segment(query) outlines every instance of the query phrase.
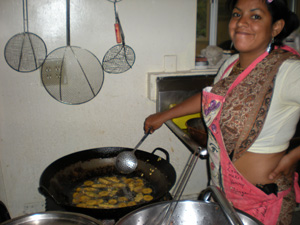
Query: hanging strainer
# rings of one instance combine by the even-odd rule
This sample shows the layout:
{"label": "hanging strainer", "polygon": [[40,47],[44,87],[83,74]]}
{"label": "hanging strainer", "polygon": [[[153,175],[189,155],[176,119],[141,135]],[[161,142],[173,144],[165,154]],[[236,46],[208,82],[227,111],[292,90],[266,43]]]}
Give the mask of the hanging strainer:
{"label": "hanging strainer", "polygon": [[103,84],[104,74],[101,63],[94,54],[87,50],[74,46],[70,46],[70,0],[66,0],[67,28],[67,46],[57,48],[48,55],[42,67],[41,74],[42,82],[45,88],[51,96],[62,103],[71,104],[80,104],[91,100],[98,94]]}
{"label": "hanging strainer", "polygon": [[19,72],[31,72],[36,70],[42,65],[45,60],[47,54],[47,50],[46,46],[44,42],[40,37],[35,34],[29,32],[28,25],[28,7],[27,0],[23,0],[23,22],[24,32],[17,34],[10,39],[7,43],[5,47],[4,53],[5,59],[8,65],[13,69]]}
{"label": "hanging strainer", "polygon": [[109,49],[104,56],[102,63],[104,71],[108,73],[118,74],[121,73],[125,72],[130,69],[133,65],[135,61],[135,54],[132,48],[129,46],[125,44],[125,38],[120,21],[116,7],[116,4],[117,0],[114,1],[110,0],[108,0],[114,2],[115,22],[116,39],[118,44]]}
{"label": "hanging strainer", "polygon": [[107,1],[114,2],[119,2],[123,0],[109,0]]}

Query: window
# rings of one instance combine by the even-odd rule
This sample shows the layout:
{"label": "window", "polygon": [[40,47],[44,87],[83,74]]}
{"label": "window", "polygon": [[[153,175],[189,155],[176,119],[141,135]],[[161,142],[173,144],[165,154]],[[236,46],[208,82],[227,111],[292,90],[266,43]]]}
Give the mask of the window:
{"label": "window", "polygon": [[228,32],[228,25],[230,18],[230,13],[226,6],[226,0],[197,0],[197,28],[196,30],[197,34],[196,51],[196,55],[199,55],[202,49],[206,48],[207,45],[217,45],[221,47],[225,47],[226,49],[226,44],[231,41]]}

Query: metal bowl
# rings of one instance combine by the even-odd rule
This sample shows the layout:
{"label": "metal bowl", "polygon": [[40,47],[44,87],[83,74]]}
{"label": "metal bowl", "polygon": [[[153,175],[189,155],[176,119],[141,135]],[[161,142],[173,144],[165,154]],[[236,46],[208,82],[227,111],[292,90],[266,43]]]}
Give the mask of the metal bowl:
{"label": "metal bowl", "polygon": [[[221,208],[218,204],[211,202],[208,203],[203,201],[189,200],[182,200],[177,202],[178,203],[173,214],[172,213],[171,221],[174,225],[178,224],[183,225],[197,225],[216,224],[229,225],[231,224],[226,217]],[[152,225],[159,224],[168,210],[171,203],[169,200],[168,202],[164,202],[152,204],[134,211],[134,212],[128,214],[119,220],[115,225]],[[244,225],[263,225],[258,220],[247,214],[241,211],[236,210],[238,215],[242,221]]]}
{"label": "metal bowl", "polygon": [[188,133],[191,135],[192,139],[193,139],[202,147],[206,147],[207,145],[207,131],[202,118],[192,118],[194,119],[189,119],[186,123]]}
{"label": "metal bowl", "polygon": [[44,212],[27,215],[22,216],[12,219],[8,220],[3,223],[0,224],[3,225],[21,225],[19,224],[26,225],[75,225],[73,224],[80,225],[103,225],[101,222],[89,216],[77,213],[65,212],[60,212],[54,211],[52,212]]}

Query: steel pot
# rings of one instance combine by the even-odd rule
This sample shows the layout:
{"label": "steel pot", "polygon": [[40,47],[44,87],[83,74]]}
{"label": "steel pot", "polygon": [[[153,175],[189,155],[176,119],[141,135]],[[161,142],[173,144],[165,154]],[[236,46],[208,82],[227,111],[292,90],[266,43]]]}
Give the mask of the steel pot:
{"label": "steel pot", "polygon": [[[192,200],[182,200],[178,202],[174,212],[171,218],[171,224],[175,225],[179,224],[184,225],[197,225],[216,224],[228,225],[232,224],[229,222],[220,206],[217,203]],[[165,202],[155,203],[136,210],[128,214],[120,219],[115,225],[156,225],[163,218],[167,211],[171,203],[169,200]],[[244,225],[264,225],[256,219],[249,215],[241,211],[236,210],[238,215],[241,219]]]}
{"label": "steel pot", "polygon": [[[57,204],[59,206],[68,211],[76,212],[86,214],[97,218],[106,219],[117,219],[138,208],[158,201],[169,192],[176,180],[176,173],[173,167],[169,162],[169,155],[167,151],[161,148],[154,149],[152,153],[138,150],[135,153],[138,160],[138,166],[135,172],[128,175],[121,174],[128,177],[141,176],[149,182],[153,188],[153,200],[146,203],[119,208],[107,209],[83,208],[72,205],[72,191],[74,187],[86,180],[103,176],[121,175],[114,166],[116,157],[120,152],[133,149],[120,147],[105,147],[81,151],[62,157],[51,164],[45,169],[40,178],[40,184],[39,191],[47,198],[53,199]],[[157,150],[165,154],[166,160],[154,154]]]}
{"label": "steel pot", "polygon": [[202,147],[206,147],[207,145],[207,132],[206,128],[204,124],[203,118],[195,118],[188,120],[186,123],[188,133],[191,135],[192,139],[193,139]]}
{"label": "steel pot", "polygon": [[3,223],[0,224],[3,225],[21,225],[19,224],[26,225],[74,225],[102,225],[102,223],[98,220],[92,217],[86,215],[78,214],[80,213],[62,212],[56,212],[52,211],[54,212],[44,212],[27,215],[22,216],[18,217],[8,220]]}

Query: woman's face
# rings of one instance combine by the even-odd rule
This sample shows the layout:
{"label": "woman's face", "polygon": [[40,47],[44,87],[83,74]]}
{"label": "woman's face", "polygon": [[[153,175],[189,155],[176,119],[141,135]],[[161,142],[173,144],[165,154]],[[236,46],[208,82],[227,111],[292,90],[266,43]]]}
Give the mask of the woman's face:
{"label": "woman's face", "polygon": [[233,10],[231,19],[229,25],[229,33],[232,40],[236,49],[241,53],[252,53],[260,55],[266,50],[272,38],[272,18],[270,12],[269,12],[265,2],[261,0],[238,0],[236,5]]}

